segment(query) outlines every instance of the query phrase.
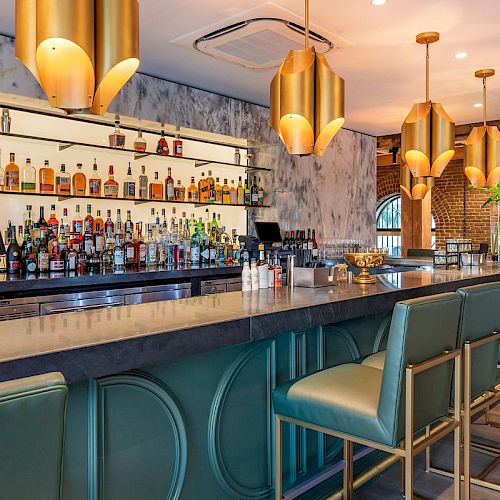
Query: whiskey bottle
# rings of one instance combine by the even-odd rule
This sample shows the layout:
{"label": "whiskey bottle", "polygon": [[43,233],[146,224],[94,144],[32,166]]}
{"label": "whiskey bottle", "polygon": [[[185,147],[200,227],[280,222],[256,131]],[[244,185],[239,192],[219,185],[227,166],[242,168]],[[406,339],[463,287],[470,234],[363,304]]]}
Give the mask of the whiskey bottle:
{"label": "whiskey bottle", "polygon": [[107,213],[107,220],[106,220],[104,228],[106,236],[108,233],[114,234],[114,223],[111,218],[111,210],[108,210]]}
{"label": "whiskey bottle", "polygon": [[172,176],[171,167],[168,167],[168,175],[165,181],[165,187],[166,199],[172,202],[175,198],[174,189],[174,180]]}
{"label": "whiskey bottle", "polygon": [[143,240],[142,235],[142,223],[137,222],[136,227],[137,239],[135,243],[135,266],[140,267],[145,266],[146,262],[146,246]]}
{"label": "whiskey bottle", "polygon": [[64,258],[61,254],[57,239],[55,239],[50,242],[52,243],[51,250],[49,253],[49,273],[63,273],[65,266]]}
{"label": "whiskey bottle", "polygon": [[54,193],[54,173],[53,169],[49,165],[49,161],[45,159],[44,163],[44,167],[40,168],[39,173],[39,192],[47,194]]}
{"label": "whiskey bottle", "polygon": [[95,157],[94,159],[93,168],[91,177],[89,179],[89,195],[93,197],[101,197],[101,187],[102,181],[98,173],[98,168]]}
{"label": "whiskey bottle", "polygon": [[77,169],[76,173],[72,176],[72,189],[73,195],[78,196],[86,196],[86,177],[82,170],[82,163],[77,163]]}
{"label": "whiskey bottle", "polygon": [[105,250],[104,249],[101,253],[100,261],[101,259],[101,269],[104,270],[112,270],[114,267],[114,255],[112,243],[110,240],[109,242],[107,242]]}
{"label": "whiskey bottle", "polygon": [[125,234],[130,233],[132,236],[133,238],[134,229],[134,225],[131,219],[131,211],[129,210],[127,210],[127,219],[126,219],[124,228],[125,230]]}
{"label": "whiskey bottle", "polygon": [[83,222],[83,229],[84,233],[87,233],[91,235],[93,234],[94,220],[94,219],[91,213],[92,212],[92,208],[91,204],[87,204],[86,208],[87,212]]}
{"label": "whiskey bottle", "polygon": [[61,195],[71,195],[71,188],[70,175],[66,172],[65,168],[65,164],[61,164],[60,171],[56,177],[55,181],[56,189],[56,194]]}
{"label": "whiskey bottle", "polygon": [[163,185],[164,184],[159,181],[159,176],[158,172],[154,172],[154,181],[150,183],[149,188],[149,198],[153,200],[163,200],[164,198],[164,192]]}
{"label": "whiskey bottle", "polygon": [[51,206],[51,211],[50,216],[47,222],[47,224],[52,231],[56,237],[59,233],[59,222],[56,217],[56,207],[53,203]]}
{"label": "whiskey bottle", "polygon": [[104,196],[108,198],[117,198],[119,189],[118,183],[114,180],[114,169],[113,164],[109,166],[108,180],[104,184]]}
{"label": "whiskey bottle", "polygon": [[224,179],[224,184],[222,188],[222,203],[225,204],[230,204],[231,202],[230,193],[230,189],[227,182],[227,179]]}
{"label": "whiskey bottle", "polygon": [[15,154],[10,152],[10,161],[5,168],[5,182],[4,191],[20,191],[20,177],[19,168],[15,162]]}
{"label": "whiskey bottle", "polygon": [[223,200],[223,189],[219,182],[219,178],[217,176],[216,178],[216,182],[214,187],[215,197],[215,203],[220,204],[222,204]]}
{"label": "whiskey bottle", "polygon": [[210,170],[209,169],[208,174],[206,180],[208,187],[208,202],[211,203],[215,203],[215,181],[212,175],[212,171]]}
{"label": "whiskey bottle", "polygon": [[123,240],[117,240],[115,243],[113,250],[114,268],[116,270],[120,270],[124,268],[125,264],[125,256],[124,251]]}
{"label": "whiskey bottle", "polygon": [[205,178],[205,174],[206,173],[202,172],[201,177],[198,183],[199,201],[201,203],[207,203],[208,201],[209,190],[207,181]]}
{"label": "whiskey bottle", "polygon": [[[83,231],[83,220],[80,214],[80,205],[77,204],[75,207],[75,213],[72,220],[71,227],[71,231],[72,235],[78,239],[80,239],[81,236]],[[41,216],[42,218],[42,214],[41,212]],[[42,206],[41,209],[43,208]]]}
{"label": "whiskey bottle", "polygon": [[133,240],[133,236],[132,232],[126,232],[125,238],[124,249],[124,255],[125,267],[130,268],[134,268],[136,260],[135,251],[135,246]]}
{"label": "whiskey bottle", "polygon": [[110,147],[115,148],[123,149],[125,145],[125,135],[120,130],[120,118],[117,113],[115,116],[115,131],[109,135],[109,143]]}
{"label": "whiskey bottle", "polygon": [[239,205],[243,205],[245,204],[244,193],[244,189],[242,183],[242,178],[241,175],[238,179],[237,194],[237,204]]}
{"label": "whiskey bottle", "polygon": [[145,172],[145,166],[141,166],[141,174],[139,177],[139,192],[138,194],[140,199],[147,199],[148,197],[148,187],[149,185],[148,178]]}
{"label": "whiskey bottle", "polygon": [[47,245],[43,237],[40,241],[40,245],[38,249],[38,253],[37,255],[38,261],[37,263],[39,272],[42,274],[49,273],[49,254]]}
{"label": "whiskey bottle", "polygon": [[176,185],[174,189],[174,200],[177,201],[185,201],[185,187],[181,185],[181,180],[178,180]]}
{"label": "whiskey bottle", "polygon": [[35,193],[36,191],[36,172],[35,168],[31,164],[31,160],[27,157],[25,166],[22,173],[21,188],[22,192]]}
{"label": "whiskey bottle", "polygon": [[138,135],[134,142],[134,150],[140,152],[145,152],[147,148],[147,144],[142,134],[142,130],[138,129]]}
{"label": "whiskey bottle", "polygon": [[168,142],[167,142],[163,128],[162,128],[161,132],[161,136],[159,140],[157,145],[156,152],[157,154],[165,156],[169,155],[169,149]]}
{"label": "whiskey bottle", "polygon": [[230,199],[230,204],[234,205],[237,204],[237,189],[236,189],[234,180],[231,180],[231,185],[229,189]]}
{"label": "whiskey bottle", "polygon": [[257,206],[258,204],[259,199],[258,194],[258,188],[256,183],[256,179],[254,176],[252,182],[250,189],[251,193],[251,205],[253,206]]}
{"label": "whiskey bottle", "polygon": [[195,184],[195,178],[191,176],[191,183],[187,190],[188,203],[189,202],[194,203],[198,203],[199,201],[199,193],[198,189]]}
{"label": "whiskey bottle", "polygon": [[176,126],[176,131],[175,138],[173,142],[173,152],[174,156],[181,157],[183,156],[183,142],[180,137],[180,130],[178,126]]}
{"label": "whiskey bottle", "polygon": [[92,230],[94,241],[95,250],[99,255],[103,251],[104,247],[104,222],[101,216],[101,211],[97,210],[96,214],[96,218],[94,220],[94,224]]}
{"label": "whiskey bottle", "polygon": [[136,182],[132,175],[131,166],[129,161],[128,171],[127,172],[127,176],[124,183],[123,190],[123,197],[129,199],[135,199],[136,195]]}
{"label": "whiskey bottle", "polygon": [[251,205],[251,191],[248,185],[248,181],[246,181],[244,187],[244,204],[247,205]]}

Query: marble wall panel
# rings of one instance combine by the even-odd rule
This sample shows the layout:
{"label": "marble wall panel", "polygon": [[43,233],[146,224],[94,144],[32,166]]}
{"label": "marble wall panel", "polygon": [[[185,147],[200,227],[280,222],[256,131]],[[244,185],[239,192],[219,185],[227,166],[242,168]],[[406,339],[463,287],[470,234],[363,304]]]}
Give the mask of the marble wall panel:
{"label": "marble wall panel", "polygon": [[[257,145],[255,160],[256,164],[270,166],[273,172],[258,172],[266,188],[266,203],[273,208],[251,211],[250,218],[258,220],[278,220],[284,230],[312,227],[317,227],[319,239],[330,238],[360,239],[374,241],[375,233],[376,189],[376,138],[346,129],[341,130],[322,157],[293,157],[288,154],[269,125],[269,109],[264,107],[142,74],[138,72],[125,86],[110,107],[110,111],[140,118],[159,121],[216,133],[245,138]],[[43,93],[32,75],[14,58],[14,43],[11,38],[0,36],[0,91],[43,99]]]}

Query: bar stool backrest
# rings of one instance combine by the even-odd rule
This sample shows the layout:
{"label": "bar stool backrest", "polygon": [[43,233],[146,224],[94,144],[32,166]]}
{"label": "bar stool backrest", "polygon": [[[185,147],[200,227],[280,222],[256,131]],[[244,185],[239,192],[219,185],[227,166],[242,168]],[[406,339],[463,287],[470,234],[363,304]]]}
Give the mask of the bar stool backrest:
{"label": "bar stool backrest", "polygon": [[[452,350],[456,347],[461,300],[457,293],[447,293],[403,301],[396,304],[393,313],[387,347],[378,412],[378,416],[392,446],[396,446],[404,437],[405,397],[405,370],[408,365],[424,362],[442,354],[447,350]],[[414,395],[414,430],[422,428],[448,413],[449,396],[451,388],[453,369],[453,362],[440,365],[416,375]]]}
{"label": "bar stool backrest", "polygon": [[[496,282],[461,288],[456,291],[462,298],[462,303],[458,343],[457,347],[462,348],[466,341],[474,341],[491,334],[495,331],[500,331],[500,283]],[[498,340],[472,349],[472,370],[471,377],[472,381],[471,394],[473,398],[494,387],[496,382],[499,345]]]}
{"label": "bar stool backrest", "polygon": [[11,499],[55,500],[60,498],[64,434],[65,412],[67,389],[65,379],[61,373],[49,373],[41,375],[0,383],[0,499]]}

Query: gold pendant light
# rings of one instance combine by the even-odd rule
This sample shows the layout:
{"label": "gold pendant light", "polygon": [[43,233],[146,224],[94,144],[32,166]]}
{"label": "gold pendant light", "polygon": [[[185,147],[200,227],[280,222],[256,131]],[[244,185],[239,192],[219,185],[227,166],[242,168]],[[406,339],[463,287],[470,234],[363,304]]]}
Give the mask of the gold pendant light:
{"label": "gold pendant light", "polygon": [[439,177],[451,159],[454,154],[455,124],[445,111],[441,104],[432,102],[429,97],[429,44],[439,41],[439,32],[428,32],[417,35],[416,39],[417,43],[426,45],[426,101],[422,103],[416,103],[406,118],[402,126],[402,153],[403,163],[407,165],[414,177]]}
{"label": "gold pendant light", "polygon": [[465,174],[473,187],[495,186],[500,180],[500,130],[495,126],[487,126],[486,79],[492,77],[495,73],[495,69],[483,69],[475,72],[475,77],[483,79],[483,126],[473,128],[465,142],[465,153],[464,158]]}
{"label": "gold pendant light", "polygon": [[412,200],[422,200],[431,190],[434,185],[435,178],[431,177],[413,177],[407,165],[403,165],[400,172],[400,189]]}
{"label": "gold pendant light", "polygon": [[139,9],[137,0],[16,0],[16,56],[33,74],[45,92],[51,105],[69,112],[87,110],[103,115],[112,100],[137,69],[139,62]]}
{"label": "gold pendant light", "polygon": [[322,156],[330,142],[344,123],[344,80],[333,72],[323,54],[317,54],[314,47],[309,47],[309,1],[305,0],[305,48],[301,50],[291,50],[271,82],[270,95],[270,122],[272,127],[280,137],[290,154],[305,155],[314,154]]}

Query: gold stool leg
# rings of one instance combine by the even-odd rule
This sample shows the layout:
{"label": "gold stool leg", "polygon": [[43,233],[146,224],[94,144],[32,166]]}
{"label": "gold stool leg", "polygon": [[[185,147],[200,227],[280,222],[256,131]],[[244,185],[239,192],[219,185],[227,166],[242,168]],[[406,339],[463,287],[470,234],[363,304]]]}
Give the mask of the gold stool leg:
{"label": "gold stool leg", "polygon": [[343,453],[344,459],[343,487],[343,500],[353,500],[353,445],[352,441],[344,440],[344,449]]}
{"label": "gold stool leg", "polygon": [[[458,425],[454,430],[454,500],[461,500],[461,453],[460,453],[462,438],[462,429],[463,421],[461,416],[462,396],[462,377],[461,356],[455,357],[454,375],[454,420]],[[470,409],[470,404],[466,404],[466,406]],[[464,401],[470,401],[470,399]]]}
{"label": "gold stool leg", "polygon": [[463,420],[464,468],[463,472],[464,480],[464,500],[470,500],[471,496],[470,487],[471,480],[470,465],[471,441],[471,347],[469,343],[464,344],[464,403]]}
{"label": "gold stool leg", "polygon": [[275,496],[276,500],[282,500],[282,421],[278,415],[275,418]]}
{"label": "gold stool leg", "polygon": [[405,394],[406,398],[405,405],[405,436],[404,440],[405,458],[405,496],[406,500],[413,500],[413,468],[414,464],[413,447],[414,418],[413,413],[414,387],[414,376],[410,367],[406,367],[406,389]]}
{"label": "gold stool leg", "polygon": [[401,457],[400,462],[400,490],[401,496],[403,496],[404,498],[405,490],[405,459]]}

